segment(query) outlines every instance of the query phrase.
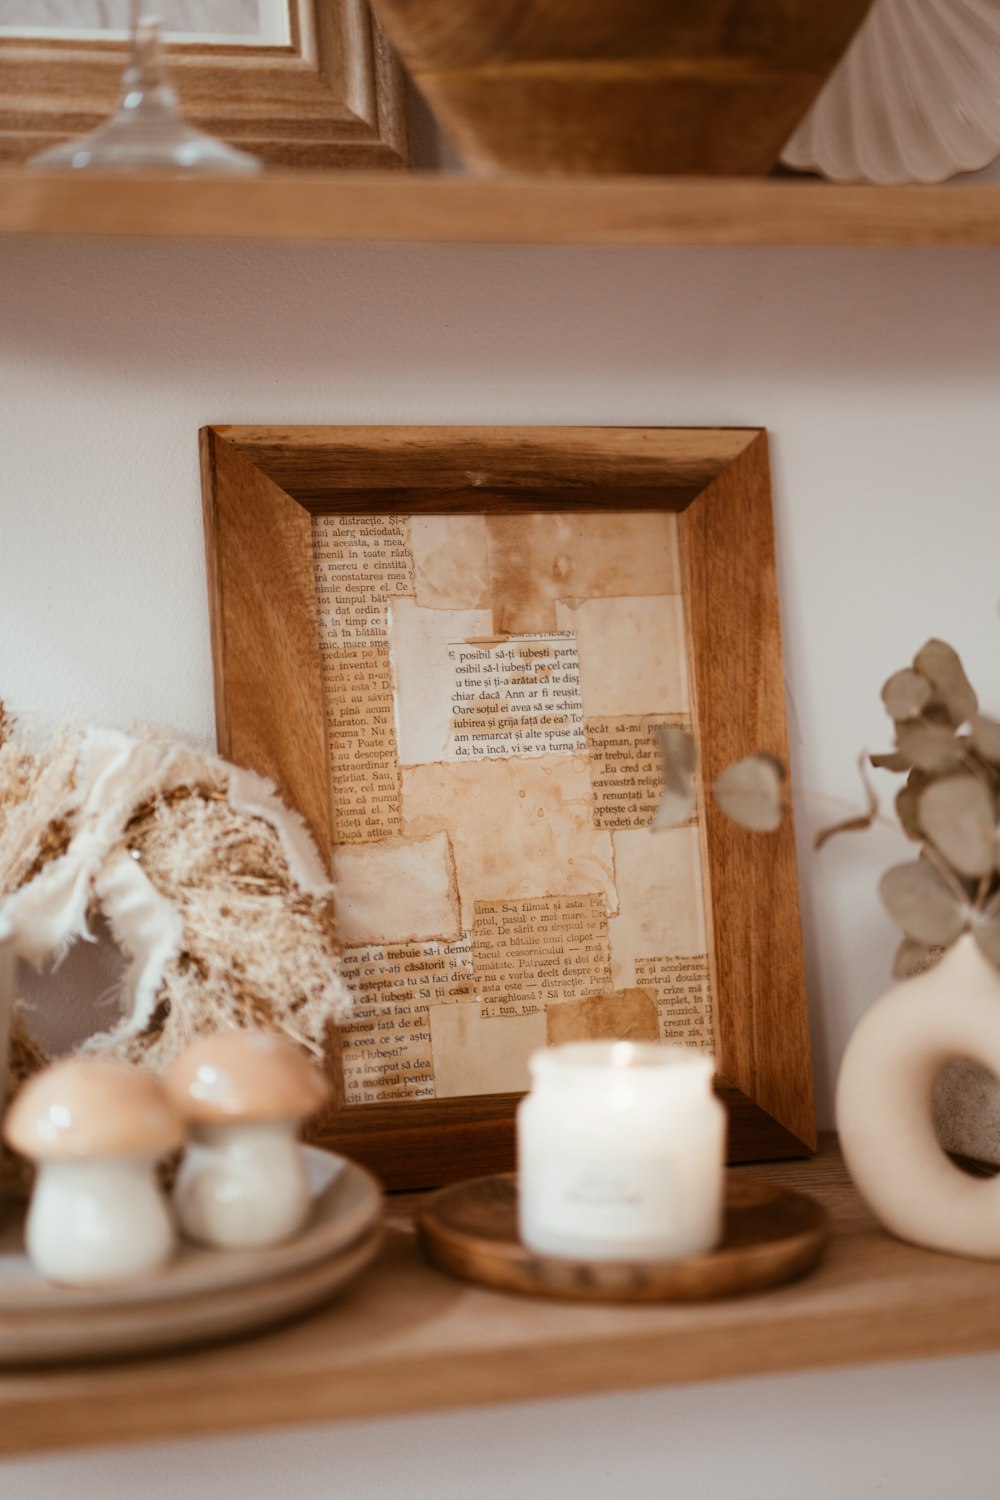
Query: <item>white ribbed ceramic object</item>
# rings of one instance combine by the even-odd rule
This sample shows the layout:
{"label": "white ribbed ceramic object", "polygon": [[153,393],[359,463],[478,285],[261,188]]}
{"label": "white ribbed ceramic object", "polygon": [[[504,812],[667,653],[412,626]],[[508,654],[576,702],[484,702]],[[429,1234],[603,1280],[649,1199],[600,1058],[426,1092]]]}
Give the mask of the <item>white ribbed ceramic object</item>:
{"label": "white ribbed ceramic object", "polygon": [[939,182],[958,173],[979,170],[1000,155],[1000,0],[877,0],[844,57],[783,150],[780,161],[794,169],[814,171],[836,181],[865,181],[879,184]]}

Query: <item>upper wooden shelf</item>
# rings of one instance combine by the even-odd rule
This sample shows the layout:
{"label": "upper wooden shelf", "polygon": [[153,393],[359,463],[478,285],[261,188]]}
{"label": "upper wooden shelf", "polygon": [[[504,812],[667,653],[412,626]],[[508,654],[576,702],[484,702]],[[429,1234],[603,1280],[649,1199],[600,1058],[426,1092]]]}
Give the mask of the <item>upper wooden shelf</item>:
{"label": "upper wooden shelf", "polygon": [[505,179],[486,182],[428,174],[269,173],[255,179],[173,179],[43,175],[10,170],[0,173],[0,234],[116,235],[235,240],[584,244],[633,245],[1000,246],[1000,186],[964,186],[878,188],[775,179]]}
{"label": "upper wooden shelf", "polygon": [[737,1170],[808,1190],[827,1204],[835,1231],[826,1261],[806,1280],[767,1294],[703,1305],[634,1307],[557,1304],[467,1287],[427,1268],[418,1251],[412,1225],[412,1199],[392,1201],[389,1239],[377,1262],[339,1302],[294,1326],[230,1346],[143,1362],[0,1376],[0,1455],[352,1418],[861,1363],[1000,1349],[1000,1264],[957,1259],[895,1241],[876,1227],[851,1186],[834,1145],[828,1139],[817,1160]]}

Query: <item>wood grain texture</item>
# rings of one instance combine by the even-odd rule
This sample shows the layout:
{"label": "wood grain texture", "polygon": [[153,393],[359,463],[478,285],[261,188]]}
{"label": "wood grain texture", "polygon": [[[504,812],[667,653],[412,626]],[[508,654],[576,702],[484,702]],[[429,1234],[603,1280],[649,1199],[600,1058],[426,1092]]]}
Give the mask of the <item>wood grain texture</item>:
{"label": "wood grain texture", "polygon": [[325,858],[329,852],[330,795],[321,666],[313,575],[311,521],[309,515],[264,474],[208,430],[202,433],[202,468],[208,584],[215,676],[217,739],[221,754],[274,780],[285,798],[304,815]]}
{"label": "wood grain texture", "polygon": [[591,244],[627,246],[1000,246],[1000,186],[836,186],[814,182],[639,178],[478,182],[429,174],[366,176],[345,172],[269,173],[255,179],[86,178],[0,170],[0,234],[119,235],[266,241]]}
{"label": "wood grain texture", "polygon": [[496,509],[496,500],[510,500],[514,509],[552,504],[565,507],[622,509],[625,491],[629,508],[682,509],[730,464],[756,434],[754,429],[691,429],[608,427],[272,427],[217,427],[214,431],[301,503],[320,512],[335,499],[337,509],[391,510],[403,504],[415,511],[479,511]]}
{"label": "wood grain texture", "polygon": [[[699,778],[706,789],[727,766],[766,750],[788,765],[783,672],[766,434],[760,433],[681,516],[680,533],[693,711],[700,747]],[[793,818],[790,806],[781,828],[769,836],[749,832],[725,817],[703,790],[700,832],[711,897],[707,907],[719,1070],[740,1090],[805,1144],[815,1144],[815,1129]]]}
{"label": "wood grain texture", "polygon": [[833,1232],[828,1254],[813,1276],[768,1294],[705,1305],[607,1308],[523,1300],[454,1282],[426,1266],[412,1230],[412,1207],[398,1200],[390,1206],[391,1233],[377,1262],[337,1304],[301,1323],[233,1347],[123,1365],[0,1375],[0,1453],[7,1455],[149,1441],[311,1423],[877,1362],[1000,1350],[1000,1264],[962,1260],[898,1242],[876,1228],[830,1142],[816,1160],[742,1171],[816,1195],[832,1215]]}
{"label": "wood grain texture", "polygon": [[809,107],[868,9],[872,0],[671,0],[576,0],[570,13],[564,0],[472,0],[372,0],[414,80],[474,172],[640,172],[767,173],[797,122]]}
{"label": "wood grain texture", "polygon": [[518,1187],[513,1173],[476,1178],[435,1193],[417,1215],[422,1249],[432,1265],[465,1281],[529,1296],[584,1302],[639,1303],[703,1301],[761,1291],[807,1274],[819,1263],[830,1235],[827,1211],[808,1195],[774,1184],[727,1175],[723,1239],[713,1251],[670,1261],[572,1260],[537,1254],[523,1245],[518,1234]]}
{"label": "wood grain texture", "polygon": [[[310,1138],[323,1146],[346,1154],[378,1175],[394,1190],[419,1190],[463,1180],[483,1173],[510,1171],[515,1162],[515,1109],[521,1095],[513,1094],[471,1096],[438,1100],[415,1100],[402,1105],[380,1104],[343,1107],[335,1037],[330,1062],[334,1077],[334,1106],[310,1128]],[[809,1154],[811,1138],[804,1142],[725,1078],[716,1079],[715,1091],[727,1110],[729,1121],[727,1159],[732,1163],[780,1160]]]}
{"label": "wood grain texture", "polygon": [[[696,721],[708,773],[755,749],[787,754],[765,434],[756,429],[562,428],[274,428],[225,426],[203,433],[207,534],[220,743],[224,751],[274,779],[306,816],[324,850],[330,845],[329,793],[315,605],[311,577],[311,513],[362,510],[534,511],[542,504],[569,509],[679,508],[687,572],[689,640]],[[712,819],[705,854],[712,897],[720,903],[714,943],[727,951],[715,960],[721,1096],[729,1109],[731,1160],[764,1159],[807,1152],[815,1143],[793,842],[790,829],[774,838],[732,833]],[[515,1094],[345,1107],[336,1037],[330,1054],[334,1103],[313,1138],[366,1164],[392,1188],[424,1187],[513,1167]]]}
{"label": "wood grain texture", "polygon": [[[363,0],[293,0],[293,43],[286,47],[209,47],[195,43],[170,46],[170,72],[187,118],[196,125],[260,156],[269,166],[373,169],[404,167],[409,156],[404,81],[397,61]],[[67,137],[91,130],[109,114],[117,98],[126,54],[125,43],[0,37],[0,161],[17,162]]]}

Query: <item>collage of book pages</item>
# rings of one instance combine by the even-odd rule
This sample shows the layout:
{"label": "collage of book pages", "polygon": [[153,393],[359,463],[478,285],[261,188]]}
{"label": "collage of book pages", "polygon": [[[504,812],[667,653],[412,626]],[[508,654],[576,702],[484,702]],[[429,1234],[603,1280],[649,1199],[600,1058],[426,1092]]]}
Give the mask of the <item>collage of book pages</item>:
{"label": "collage of book pages", "polygon": [[652,831],[663,777],[654,726],[691,722],[676,517],[670,513],[562,513],[324,516],[314,520],[314,553],[332,789],[337,920],[346,982],[354,997],[353,1019],[341,1029],[347,1105],[524,1091],[528,1056],[548,1043],[611,1036],[712,1048],[712,1014],[698,823]]}

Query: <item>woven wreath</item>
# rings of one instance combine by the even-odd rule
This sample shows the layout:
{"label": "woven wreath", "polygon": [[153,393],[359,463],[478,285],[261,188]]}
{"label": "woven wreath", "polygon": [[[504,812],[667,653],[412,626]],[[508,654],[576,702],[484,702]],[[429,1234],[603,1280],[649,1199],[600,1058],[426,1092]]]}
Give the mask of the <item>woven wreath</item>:
{"label": "woven wreath", "polygon": [[[0,704],[0,925],[10,924],[18,957],[40,969],[57,963],[76,941],[93,941],[91,922],[99,912],[128,961],[118,999],[118,1019],[111,1028],[87,1038],[80,1050],[115,1054],[159,1071],[195,1036],[211,1030],[257,1026],[277,1030],[320,1055],[334,1024],[348,1016],[351,1002],[340,977],[331,888],[303,819],[283,805],[269,781],[216,757],[158,736],[142,738],[107,730],[66,731],[41,750],[11,726]],[[23,1006],[14,1015],[11,1071],[17,1079],[44,1062]]]}

